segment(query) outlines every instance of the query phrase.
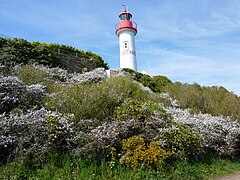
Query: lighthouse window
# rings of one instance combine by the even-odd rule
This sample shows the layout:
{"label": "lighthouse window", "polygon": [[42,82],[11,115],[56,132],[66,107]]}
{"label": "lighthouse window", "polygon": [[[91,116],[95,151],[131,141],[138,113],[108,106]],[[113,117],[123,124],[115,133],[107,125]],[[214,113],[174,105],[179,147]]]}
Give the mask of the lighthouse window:
{"label": "lighthouse window", "polygon": [[126,14],[127,18],[127,20],[131,20],[131,15],[130,14]]}
{"label": "lighthouse window", "polygon": [[131,20],[132,15],[128,13],[129,14],[122,14],[120,17],[121,20],[123,21],[127,20]]}
{"label": "lighthouse window", "polygon": [[122,14],[124,15],[121,15],[121,20],[126,20],[126,14]]}
{"label": "lighthouse window", "polygon": [[124,48],[127,49],[128,48],[128,44],[126,40],[124,43]]}

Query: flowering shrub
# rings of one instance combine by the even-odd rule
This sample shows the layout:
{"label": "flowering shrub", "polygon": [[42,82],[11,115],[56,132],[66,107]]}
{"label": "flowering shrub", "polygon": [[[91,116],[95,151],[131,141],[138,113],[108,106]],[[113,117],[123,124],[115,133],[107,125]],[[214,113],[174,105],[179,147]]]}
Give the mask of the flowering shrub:
{"label": "flowering shrub", "polygon": [[150,167],[155,167],[170,155],[165,150],[160,147],[158,142],[154,141],[150,142],[150,144],[146,145],[143,138],[136,136],[134,136],[129,138],[122,141],[122,148],[124,152],[120,160],[121,163],[134,168],[142,164],[146,165]]}
{"label": "flowering shrub", "polygon": [[188,109],[183,110],[178,108],[172,107],[168,107],[164,109],[174,117],[174,121],[189,125],[196,132],[201,135],[203,144],[205,150],[213,152],[222,155],[234,155],[239,152],[239,148],[238,144],[240,135],[240,123],[231,119],[228,117],[217,116],[213,116],[208,114],[191,114]]}
{"label": "flowering shrub", "polygon": [[6,113],[10,112],[13,108],[19,107],[25,109],[36,105],[40,105],[42,100],[45,95],[45,87],[41,85],[37,85],[27,86],[22,83],[17,77],[13,76],[8,76],[6,77],[0,76],[0,114],[6,112]]}
{"label": "flowering shrub", "polygon": [[64,115],[55,112],[44,110],[46,109],[42,109],[35,111],[29,111],[25,114],[20,115],[16,116],[15,115],[5,116],[4,114],[0,115],[0,159],[8,158],[21,157],[27,157],[30,155],[39,160],[45,155],[50,152],[62,152],[66,150],[70,152],[74,148],[85,141],[86,141],[86,135],[82,132],[75,131],[73,125],[73,117]]}
{"label": "flowering shrub", "polygon": [[106,76],[104,68],[97,68],[92,71],[84,73],[68,73],[67,70],[66,70],[59,68],[50,68],[46,66],[36,65],[35,64],[35,68],[44,72],[47,74],[48,79],[55,81],[65,82],[65,84],[70,84],[79,83],[77,84],[88,83],[98,82],[101,80]]}
{"label": "flowering shrub", "polygon": [[94,127],[90,130],[85,131],[88,137],[86,144],[83,146],[77,147],[77,148],[73,150],[74,155],[78,155],[76,156],[82,155],[86,156],[86,157],[100,160],[102,158],[106,158],[109,152],[109,148],[115,147],[118,151],[119,152],[121,140],[136,135],[140,134],[142,131],[141,124],[139,121],[133,120],[128,120],[130,121],[116,122],[117,121],[109,122],[105,122],[100,125],[96,127]]}

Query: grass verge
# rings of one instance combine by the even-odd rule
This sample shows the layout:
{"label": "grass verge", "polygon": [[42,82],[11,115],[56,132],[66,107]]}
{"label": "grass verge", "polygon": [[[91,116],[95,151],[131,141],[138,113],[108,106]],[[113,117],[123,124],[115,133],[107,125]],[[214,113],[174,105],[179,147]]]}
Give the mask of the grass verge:
{"label": "grass verge", "polygon": [[160,167],[154,170],[142,168],[132,169],[116,164],[114,168],[109,168],[108,162],[102,161],[98,166],[96,163],[87,161],[81,158],[77,159],[73,159],[66,155],[59,156],[53,156],[49,157],[41,164],[35,165],[27,163],[24,161],[16,161],[0,166],[0,179],[78,179],[85,180],[93,179],[91,180],[100,179],[121,179],[125,180],[130,179],[138,180],[147,179],[173,179],[177,180],[188,179],[207,179],[218,176],[222,176],[233,173],[240,170],[240,160],[225,158],[210,158],[197,162],[191,163],[186,161],[178,162],[174,162],[170,164],[166,164],[164,167]]}

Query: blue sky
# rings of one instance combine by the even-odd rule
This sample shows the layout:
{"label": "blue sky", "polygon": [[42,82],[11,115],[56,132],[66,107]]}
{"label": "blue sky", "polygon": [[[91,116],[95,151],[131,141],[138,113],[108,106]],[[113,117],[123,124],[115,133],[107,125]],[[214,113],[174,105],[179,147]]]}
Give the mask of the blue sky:
{"label": "blue sky", "polygon": [[138,22],[138,33],[136,37],[136,46],[138,66],[139,71],[145,70],[152,75],[164,75],[168,77],[173,81],[179,81],[185,83],[196,83],[207,86],[217,85],[226,87],[228,90],[240,95],[240,0],[147,0],[79,0],[10,0],[0,0],[0,34],[6,35],[12,37],[24,38],[30,41],[52,42],[62,44],[70,45],[83,50],[89,50],[100,55],[113,68],[119,67],[119,53],[118,40],[114,30],[115,24],[119,22],[118,15],[122,10],[122,4],[128,5],[128,9],[133,15],[133,21]]}

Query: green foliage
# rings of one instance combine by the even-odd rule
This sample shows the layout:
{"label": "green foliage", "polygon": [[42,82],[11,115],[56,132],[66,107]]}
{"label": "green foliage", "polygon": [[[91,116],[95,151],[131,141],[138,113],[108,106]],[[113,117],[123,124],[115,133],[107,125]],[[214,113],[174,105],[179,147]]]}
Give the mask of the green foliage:
{"label": "green foliage", "polygon": [[99,55],[95,54],[90,51],[88,51],[85,53],[88,59],[92,59],[96,64],[97,67],[102,67],[106,69],[109,69],[109,67],[107,63],[105,62],[104,61]]}
{"label": "green foliage", "polygon": [[191,109],[193,113],[199,113],[197,112],[208,113],[214,115],[218,115],[229,116],[233,118],[233,119],[237,119],[240,120],[240,97],[232,93],[228,92],[225,88],[221,87],[214,86],[212,87],[201,87],[200,85],[196,84],[191,85],[187,84],[175,83],[173,84],[169,84],[165,87],[164,91],[169,93],[170,95],[178,100],[181,108],[189,108]]}
{"label": "green foliage", "polygon": [[102,67],[106,69],[109,69],[109,67],[107,63],[105,62],[104,61],[99,55],[95,54],[90,51],[86,51],[80,50],[74,47],[70,46],[57,44],[55,43],[51,43],[49,44],[37,42],[33,42],[34,45],[36,45],[44,47],[53,51],[54,52],[58,52],[66,54],[76,56],[77,54],[77,57],[85,59],[91,59],[96,63],[96,67]]}
{"label": "green foliage", "polygon": [[169,84],[172,84],[171,79],[170,81],[167,77],[158,75],[158,76],[151,77],[147,75],[139,73],[140,72],[135,72],[134,70],[125,68],[124,70],[132,75],[133,75],[135,80],[141,83],[145,86],[149,87],[153,92],[158,92],[156,93],[162,92],[165,86]]}
{"label": "green foliage", "polygon": [[116,107],[116,108],[114,112],[115,118],[118,120],[123,121],[131,119],[142,120],[146,120],[147,118],[157,114],[158,114],[162,115],[160,116],[166,118],[169,116],[158,104],[153,102],[154,101],[143,102],[139,102],[135,100],[129,100]]}
{"label": "green foliage", "polygon": [[164,76],[159,76],[161,75],[152,77],[145,75],[144,75],[139,79],[139,83],[140,82],[145,86],[149,87],[153,92],[162,92],[164,87],[168,84],[171,84],[172,83],[168,78]]}
{"label": "green foliage", "polygon": [[44,43],[36,42],[31,43],[26,40],[22,39],[14,38],[15,39],[4,38],[0,38],[0,64],[7,65],[23,64],[36,63],[50,66],[57,67],[62,65],[60,60],[59,59],[56,55],[59,49],[65,54],[70,55],[74,55],[75,56],[77,52],[79,58],[87,59],[91,59],[95,62],[97,67],[102,67],[106,69],[110,68],[109,67],[99,55],[95,54],[90,51],[85,52],[81,50],[79,50],[71,46],[61,45],[52,43],[48,44]]}
{"label": "green foliage", "polygon": [[[61,122],[61,116],[48,116],[45,121],[49,126],[49,127],[48,131],[51,143],[53,144],[52,147],[51,151],[57,152],[61,152],[62,154],[66,149],[67,151],[67,147],[66,140],[68,138],[70,138],[70,135],[67,129],[67,127],[64,127],[63,122]],[[71,119],[69,116],[69,123]]]}
{"label": "green foliage", "polygon": [[163,131],[162,131],[160,135],[162,140],[164,143],[164,147],[168,150],[172,152],[174,154],[179,158],[185,158],[189,156],[189,155],[193,155],[201,150],[203,146],[202,145],[202,140],[199,134],[195,133],[188,125],[181,124],[176,122],[172,124],[172,127],[168,128],[167,128]]}
{"label": "green foliage", "polygon": [[46,108],[53,110],[57,110],[64,113],[73,113],[77,119],[82,118],[92,118],[103,119],[108,117],[112,115],[114,109],[127,99],[130,98],[138,100],[143,101],[150,98],[150,94],[142,90],[140,86],[127,77],[113,77],[115,78],[105,79],[98,84],[90,84],[76,85],[73,87],[65,90],[60,93],[47,98],[45,102]]}
{"label": "green foliage", "polygon": [[47,74],[45,72],[35,68],[34,66],[30,65],[26,65],[24,66],[23,66],[18,75],[19,79],[21,79],[25,84],[29,85],[36,84],[40,84],[44,82],[45,81],[46,81]]}
{"label": "green foliage", "polygon": [[2,46],[0,50],[0,64],[9,65],[21,64],[38,63],[40,64],[52,66],[56,66],[60,64],[59,60],[55,57],[52,51],[42,46],[33,44],[23,39],[19,39],[15,38],[13,39],[5,39],[5,41],[2,45]]}
{"label": "green foliage", "polygon": [[156,167],[166,159],[169,155],[169,153],[168,153],[160,147],[158,142],[154,141],[150,142],[148,145],[145,143],[143,138],[136,136],[134,136],[122,141],[122,148],[125,153],[122,156],[120,160],[122,164],[124,164],[133,168],[137,167],[143,164],[143,165],[147,165],[149,167]]}
{"label": "green foliage", "polygon": [[[18,75],[19,79],[24,83],[28,85],[37,84],[41,84],[45,86],[46,86],[47,92],[50,93],[59,92],[67,88],[59,84],[53,82],[47,78],[47,73],[43,71],[38,69],[33,65],[23,65]],[[56,76],[55,78],[57,78]]]}

